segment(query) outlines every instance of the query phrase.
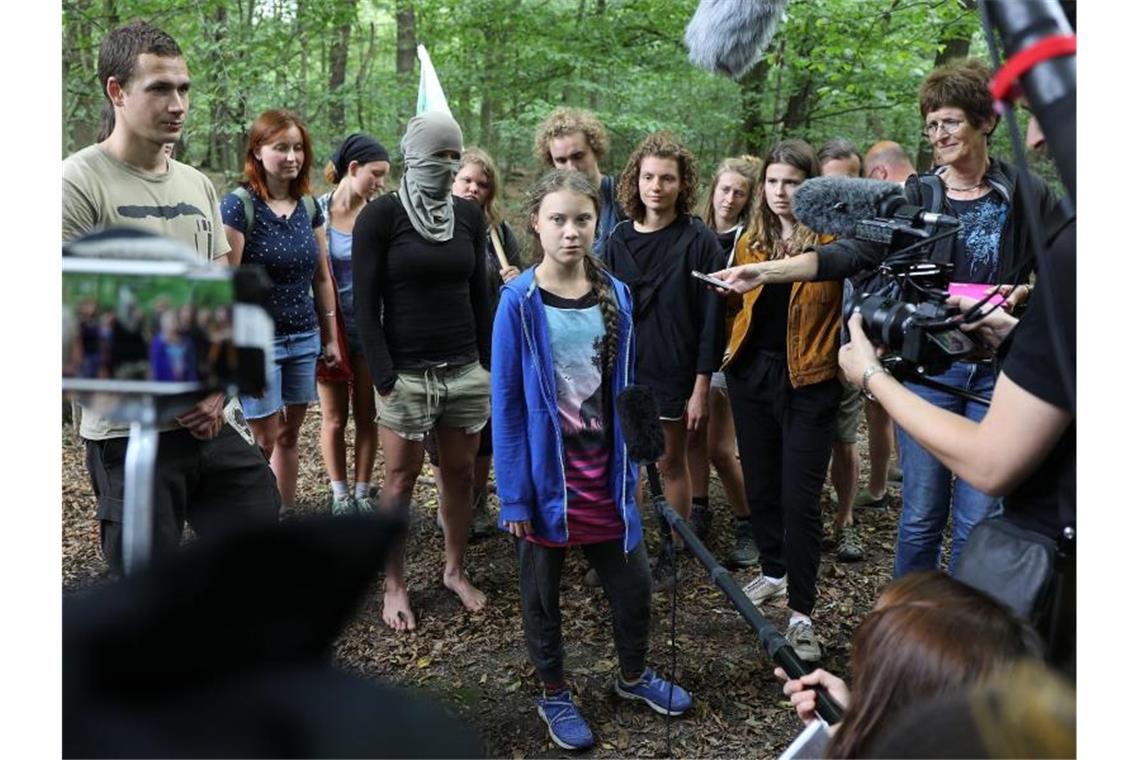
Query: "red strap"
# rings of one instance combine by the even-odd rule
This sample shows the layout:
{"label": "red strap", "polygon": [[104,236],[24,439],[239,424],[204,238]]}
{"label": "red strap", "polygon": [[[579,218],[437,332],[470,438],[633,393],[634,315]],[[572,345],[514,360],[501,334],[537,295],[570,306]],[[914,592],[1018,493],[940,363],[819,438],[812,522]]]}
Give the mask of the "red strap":
{"label": "red strap", "polygon": [[990,85],[990,91],[996,101],[1010,100],[1018,81],[1026,72],[1039,63],[1053,58],[1076,54],[1076,35],[1054,35],[1043,38],[1034,44],[1020,51],[1008,59],[1001,69],[995,75]]}

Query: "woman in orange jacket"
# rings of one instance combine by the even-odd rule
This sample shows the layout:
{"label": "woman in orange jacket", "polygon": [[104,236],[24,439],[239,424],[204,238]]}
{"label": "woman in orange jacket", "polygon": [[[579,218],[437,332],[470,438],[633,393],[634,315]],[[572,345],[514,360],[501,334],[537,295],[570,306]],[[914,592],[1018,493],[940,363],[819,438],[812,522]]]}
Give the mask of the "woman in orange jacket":
{"label": "woman in orange jacket", "polygon": [[[842,287],[841,281],[767,284],[745,294],[734,321],[724,366],[736,427],[754,538],[760,553],[762,573],[744,589],[758,607],[768,599],[786,595],[792,613],[786,637],[804,661],[818,661],[822,654],[811,621],[822,542],[820,496],[829,460],[841,391],[837,376]],[[794,219],[791,199],[800,183],[819,174],[819,162],[810,145],[798,139],[779,143],[766,157],[761,174],[763,198],[746,234],[736,244],[735,263],[744,264],[797,256],[807,248],[828,242]]]}

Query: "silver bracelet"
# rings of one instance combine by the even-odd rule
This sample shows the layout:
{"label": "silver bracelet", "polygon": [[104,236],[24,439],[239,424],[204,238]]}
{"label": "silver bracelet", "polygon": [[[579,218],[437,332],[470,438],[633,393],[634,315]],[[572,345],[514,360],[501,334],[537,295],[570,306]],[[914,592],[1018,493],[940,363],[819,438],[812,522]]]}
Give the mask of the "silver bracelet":
{"label": "silver bracelet", "polygon": [[861,390],[865,397],[869,400],[875,401],[876,399],[869,389],[868,383],[870,378],[875,375],[881,373],[887,373],[886,369],[880,364],[872,364],[864,372],[862,376]]}

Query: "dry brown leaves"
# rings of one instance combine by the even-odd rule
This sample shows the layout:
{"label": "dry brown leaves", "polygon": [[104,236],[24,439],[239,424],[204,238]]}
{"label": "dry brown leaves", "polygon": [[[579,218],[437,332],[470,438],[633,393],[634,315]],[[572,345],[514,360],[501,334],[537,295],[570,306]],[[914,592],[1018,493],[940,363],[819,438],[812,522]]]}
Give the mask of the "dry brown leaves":
{"label": "dry brown leaves", "polygon": [[[416,631],[400,635],[389,630],[379,617],[379,582],[373,584],[354,619],[335,644],[335,659],[343,668],[424,692],[448,704],[481,732],[488,755],[499,757],[552,757],[568,754],[551,743],[534,707],[536,680],[525,653],[521,626],[516,568],[510,539],[501,534],[474,544],[468,549],[468,567],[474,583],[489,595],[485,611],[470,615],[441,584],[443,541],[435,526],[436,495],[426,466],[415,493],[417,503],[408,554],[408,579],[419,624]],[[692,713],[671,722],[672,752],[677,757],[777,757],[802,727],[787,703],[757,638],[697,563],[687,559],[688,579],[679,591],[676,614],[677,680],[695,695]],[[616,667],[608,604],[601,590],[584,586],[585,561],[574,551],[567,562],[561,591],[567,675],[580,707],[599,741],[589,757],[663,756],[666,749],[666,720],[645,707],[618,699],[611,689]],[[856,512],[868,557],[863,563],[841,564],[826,550],[820,567],[815,623],[824,647],[823,667],[845,675],[850,636],[890,576],[899,491],[892,486],[889,509]],[[62,507],[63,589],[66,593],[99,582],[106,574],[98,547],[98,531],[81,442],[67,426],[62,431]],[[328,487],[317,443],[319,411],[312,408],[303,427],[298,512],[309,513],[327,509]],[[649,663],[664,675],[670,670],[669,596],[654,594]],[[716,556],[725,556],[732,546],[732,522],[717,479],[713,478],[714,530],[710,548]],[[789,612],[780,604],[761,610],[782,631]],[[651,557],[659,544],[654,520],[645,520]],[[825,530],[829,530],[834,507],[824,495]],[[748,569],[733,573],[743,586],[752,576]]]}

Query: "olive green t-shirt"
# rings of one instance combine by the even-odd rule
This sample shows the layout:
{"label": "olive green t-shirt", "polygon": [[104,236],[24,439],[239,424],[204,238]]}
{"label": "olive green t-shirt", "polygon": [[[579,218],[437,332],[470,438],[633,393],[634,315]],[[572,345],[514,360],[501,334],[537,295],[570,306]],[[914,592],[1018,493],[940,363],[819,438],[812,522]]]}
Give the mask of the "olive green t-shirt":
{"label": "olive green t-shirt", "polygon": [[[91,145],[69,156],[63,163],[62,239],[65,243],[73,239],[109,226],[136,227],[175,239],[193,248],[205,264],[224,257],[230,250],[222,229],[217,193],[207,177],[196,169],[169,158],[167,172],[159,175],[147,173],[110,155],[97,145]],[[84,408],[79,432],[84,439],[97,440],[128,436],[130,425],[111,421],[89,409]],[[177,421],[166,421],[158,427],[164,431],[178,428]]]}

